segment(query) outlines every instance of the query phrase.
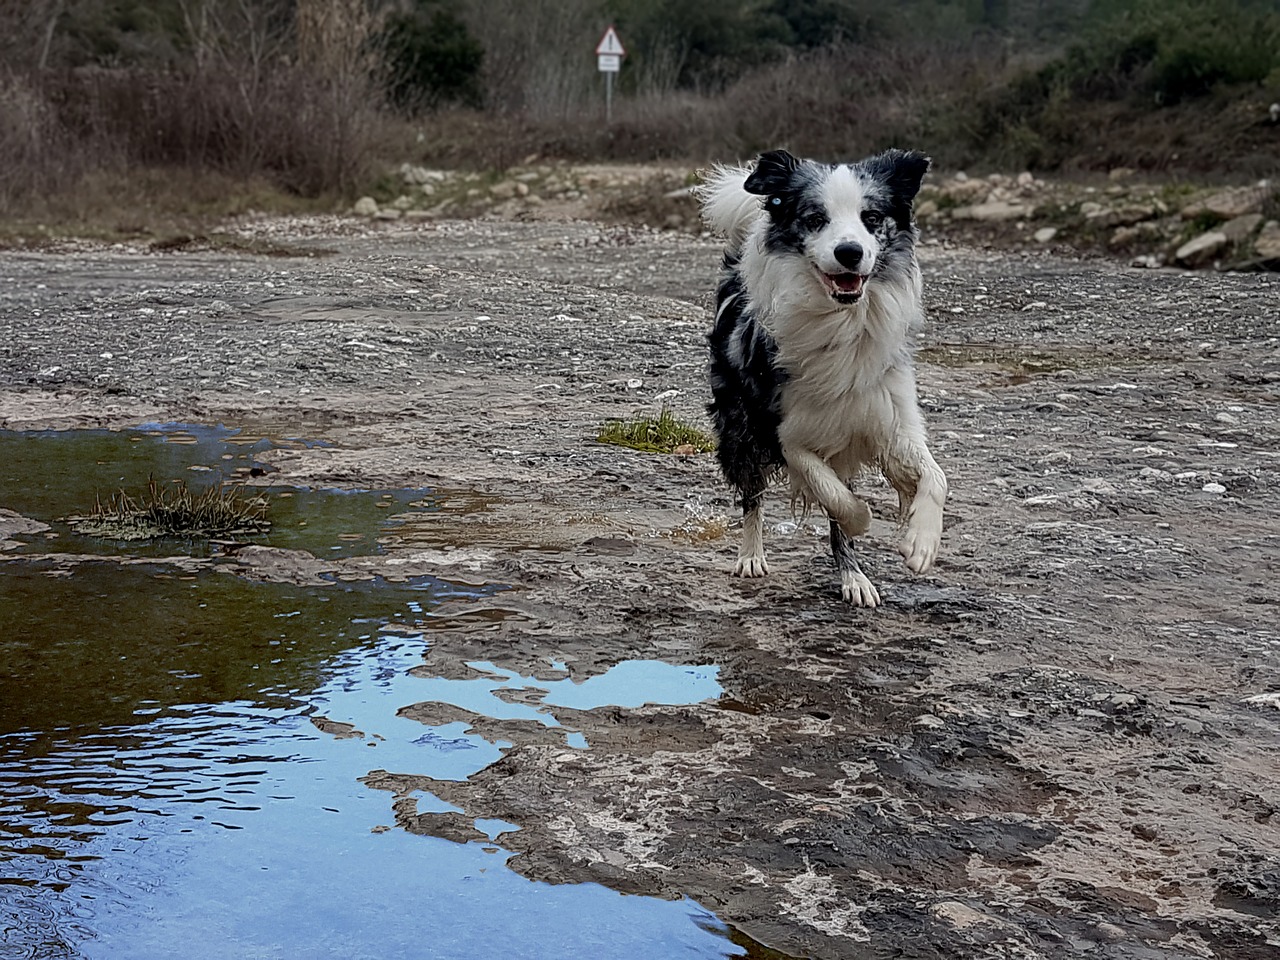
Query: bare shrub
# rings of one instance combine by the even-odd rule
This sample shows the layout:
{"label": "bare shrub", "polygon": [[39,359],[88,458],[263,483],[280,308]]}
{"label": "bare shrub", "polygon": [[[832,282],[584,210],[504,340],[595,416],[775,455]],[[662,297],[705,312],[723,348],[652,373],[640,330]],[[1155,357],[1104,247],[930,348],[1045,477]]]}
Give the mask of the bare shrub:
{"label": "bare shrub", "polygon": [[490,107],[504,113],[520,112],[536,122],[571,121],[592,102],[600,81],[589,45],[609,22],[601,0],[487,0],[482,4],[469,5],[466,11],[468,28],[485,49],[484,72]]}
{"label": "bare shrub", "polygon": [[658,73],[634,94],[615,101],[614,123],[604,126],[602,97],[571,114],[553,119],[528,111],[501,118],[454,111],[424,117],[428,157],[443,162],[492,166],[496,155],[518,158],[533,153],[573,160],[705,160],[749,156],[763,149],[784,145],[805,154],[835,159],[859,156],[892,145],[930,149],[941,162],[961,164],[972,156],[969,104],[1003,77],[1009,68],[1004,59],[968,41],[949,45],[934,41],[881,47],[848,43],[830,46],[756,69],[715,95],[675,89]]}
{"label": "bare shrub", "polygon": [[[380,112],[381,97],[372,80],[377,53],[371,41],[380,22],[368,0],[216,0],[180,0],[190,56],[149,66],[40,69],[35,65],[0,78],[0,205],[7,211],[37,207],[54,192],[66,190],[86,175],[139,166],[216,171],[244,179],[266,176],[287,191],[306,196],[349,192],[370,176],[376,152],[392,123]],[[57,12],[48,4],[42,10],[46,17]],[[36,18],[34,26],[47,26],[49,20]]]}
{"label": "bare shrub", "polygon": [[88,156],[65,130],[39,79],[10,74],[0,77],[0,212],[11,213],[28,198],[67,188],[88,166]]}

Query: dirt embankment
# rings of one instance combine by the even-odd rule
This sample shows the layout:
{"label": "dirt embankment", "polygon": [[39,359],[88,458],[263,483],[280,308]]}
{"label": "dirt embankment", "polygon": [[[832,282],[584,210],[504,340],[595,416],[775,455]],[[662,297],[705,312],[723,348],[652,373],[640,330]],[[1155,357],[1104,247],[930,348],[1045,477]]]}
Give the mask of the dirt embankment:
{"label": "dirt embankment", "polygon": [[[443,517],[427,539],[342,565],[387,575],[458,570],[516,586],[503,600],[510,613],[485,632],[439,630],[423,669],[437,676],[473,676],[476,660],[538,676],[555,659],[580,681],[630,657],[719,665],[724,697],[694,706],[563,711],[591,746],[575,751],[538,723],[501,722],[428,702],[404,711],[430,724],[458,718],[513,744],[502,760],[465,783],[427,781],[410,771],[371,771],[368,783],[401,794],[425,788],[475,817],[500,818],[521,828],[501,838],[525,874],[550,881],[594,880],[624,890],[695,898],[753,936],[795,956],[1271,958],[1280,947],[1280,669],[1280,512],[1276,478],[1280,431],[1280,283],[1272,276],[1143,271],[1029,250],[1012,254],[935,243],[924,247],[929,323],[921,343],[921,398],[952,492],[942,559],[933,575],[916,579],[897,562],[888,488],[868,487],[877,516],[863,556],[887,603],[874,613],[844,607],[820,533],[791,521],[781,494],[768,502],[772,577],[752,583],[729,578],[735,535],[707,538],[708,521],[734,512],[709,456],[655,457],[591,442],[602,419],[666,405],[701,420],[707,308],[718,251],[714,242],[684,234],[574,222],[400,220],[266,223],[248,229],[294,250],[335,250],[314,258],[114,250],[0,255],[0,427],[119,426],[149,420],[226,422],[327,440],[329,445],[274,451],[275,483],[464,487],[485,493],[487,509]],[[250,550],[240,561],[247,576],[306,576],[306,559]],[[398,806],[403,827],[458,838],[457,826]]]}

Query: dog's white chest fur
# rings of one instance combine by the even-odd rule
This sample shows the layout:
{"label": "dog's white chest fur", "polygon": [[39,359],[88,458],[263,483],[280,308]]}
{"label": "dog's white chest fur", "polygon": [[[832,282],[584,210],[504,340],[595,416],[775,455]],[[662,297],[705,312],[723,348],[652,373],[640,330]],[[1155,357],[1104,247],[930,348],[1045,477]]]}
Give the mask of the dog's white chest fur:
{"label": "dog's white chest fur", "polygon": [[782,421],[778,433],[784,449],[801,448],[815,452],[843,479],[852,479],[862,468],[875,464],[902,428],[917,425],[900,423],[902,409],[915,409],[915,384],[910,355],[910,336],[920,317],[920,276],[916,268],[899,280],[870,283],[865,299],[854,306],[840,307],[815,301],[808,288],[794,289],[795,264],[767,256],[747,257],[743,263],[753,300],[779,347],[778,362],[789,374],[782,393]]}

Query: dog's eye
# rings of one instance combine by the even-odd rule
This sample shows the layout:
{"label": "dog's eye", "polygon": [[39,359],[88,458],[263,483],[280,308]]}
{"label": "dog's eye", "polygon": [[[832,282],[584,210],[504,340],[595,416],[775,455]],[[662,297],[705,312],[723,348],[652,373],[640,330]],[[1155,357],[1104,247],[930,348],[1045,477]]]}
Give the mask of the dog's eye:
{"label": "dog's eye", "polygon": [[827,225],[828,221],[824,215],[816,213],[811,213],[802,218],[802,224],[806,230],[813,232],[820,230]]}
{"label": "dog's eye", "polygon": [[880,226],[885,220],[884,214],[878,211],[868,210],[863,213],[862,218],[865,225],[868,229],[874,230]]}

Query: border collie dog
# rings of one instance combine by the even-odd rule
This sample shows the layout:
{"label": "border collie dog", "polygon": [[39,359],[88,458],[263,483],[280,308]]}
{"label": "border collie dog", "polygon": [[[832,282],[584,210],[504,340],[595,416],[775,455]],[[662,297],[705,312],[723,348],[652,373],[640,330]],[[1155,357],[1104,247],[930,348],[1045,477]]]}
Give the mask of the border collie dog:
{"label": "border collie dog", "polygon": [[871,511],[849,488],[865,468],[877,467],[898,493],[905,533],[898,549],[910,570],[919,574],[931,568],[939,548],[947,481],[928,449],[916,392],[911,339],[923,316],[912,204],[931,161],[920,153],[891,150],[852,164],[825,165],[778,150],[762,154],[752,167],[716,167],[699,193],[706,223],[727,238],[714,327],[710,335],[712,401],[708,407],[718,438],[718,458],[725,478],[741,499],[744,529],[734,575],[757,578],[768,573],[763,546],[762,497],[771,479],[786,472],[795,506],[821,505],[830,519],[830,541],[846,602],[875,608],[881,596],[859,567],[849,538],[867,531]]}

